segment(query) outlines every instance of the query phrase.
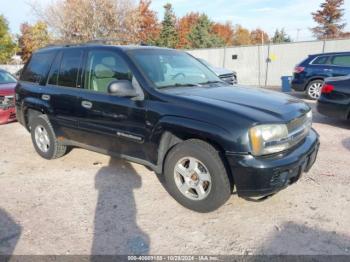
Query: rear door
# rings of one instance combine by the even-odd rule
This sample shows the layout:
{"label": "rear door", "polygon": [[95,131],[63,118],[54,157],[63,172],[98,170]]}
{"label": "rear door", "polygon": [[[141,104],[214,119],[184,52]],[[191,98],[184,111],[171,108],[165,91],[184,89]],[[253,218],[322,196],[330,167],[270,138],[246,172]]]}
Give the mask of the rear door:
{"label": "rear door", "polygon": [[311,70],[309,77],[313,77],[317,76],[322,77],[328,77],[332,76],[332,67],[330,63],[330,60],[331,56],[327,55],[322,55],[318,56],[311,61],[309,66]]}
{"label": "rear door", "polygon": [[63,50],[58,53],[51,68],[45,91],[42,95],[44,99],[48,100],[51,106],[52,110],[51,122],[53,124],[58,135],[74,141],[79,139],[80,135],[77,129],[78,125],[77,118],[79,114],[78,100],[77,99],[81,90],[81,77],[83,57],[83,50],[80,48],[68,48],[70,49]]}
{"label": "rear door", "polygon": [[332,76],[342,76],[350,74],[350,53],[348,54],[335,55],[331,58],[330,62],[332,69]]}

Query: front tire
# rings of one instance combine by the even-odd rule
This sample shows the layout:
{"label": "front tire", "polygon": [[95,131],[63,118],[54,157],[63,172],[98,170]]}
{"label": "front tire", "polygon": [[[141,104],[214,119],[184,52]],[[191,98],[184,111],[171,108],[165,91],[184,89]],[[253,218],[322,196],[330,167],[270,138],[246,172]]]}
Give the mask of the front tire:
{"label": "front tire", "polygon": [[204,213],[214,211],[225,203],[231,195],[231,184],[226,169],[220,156],[216,149],[209,144],[201,140],[191,139],[176,145],[168,154],[165,161],[164,171],[165,183],[168,191],[174,198],[178,202],[185,207],[195,211]]}
{"label": "front tire", "polygon": [[54,130],[47,116],[45,115],[39,115],[31,119],[30,123],[31,129],[31,136],[34,147],[37,153],[42,157],[49,160],[54,159],[61,157],[65,154],[67,150],[66,146],[59,143],[54,132]]}
{"label": "front tire", "polygon": [[309,99],[316,100],[320,97],[321,93],[322,85],[323,87],[324,81],[322,80],[313,80],[315,81],[311,81],[308,85],[306,91],[307,96]]}

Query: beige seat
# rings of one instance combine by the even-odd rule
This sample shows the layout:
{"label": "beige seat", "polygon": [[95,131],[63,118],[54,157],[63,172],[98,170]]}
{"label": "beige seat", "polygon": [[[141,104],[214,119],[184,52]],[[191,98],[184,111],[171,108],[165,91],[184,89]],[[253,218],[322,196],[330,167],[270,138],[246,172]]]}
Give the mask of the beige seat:
{"label": "beige seat", "polygon": [[100,63],[96,64],[93,71],[92,80],[92,87],[94,91],[104,92],[108,92],[108,85],[113,81],[118,79],[115,76],[115,72],[114,67],[115,69],[116,62],[114,57],[106,57],[102,59]]}

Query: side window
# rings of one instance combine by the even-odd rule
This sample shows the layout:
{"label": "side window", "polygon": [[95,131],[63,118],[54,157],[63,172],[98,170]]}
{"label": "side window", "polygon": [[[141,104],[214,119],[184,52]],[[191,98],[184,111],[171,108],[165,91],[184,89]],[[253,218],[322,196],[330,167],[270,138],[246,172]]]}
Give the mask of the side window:
{"label": "side window", "polygon": [[333,57],[331,62],[333,65],[344,66],[349,66],[350,68],[350,55],[338,55]]}
{"label": "side window", "polygon": [[117,80],[127,80],[132,81],[132,75],[131,71],[125,61],[116,53],[112,51],[104,50],[93,50],[88,53],[87,66],[86,65],[85,81],[85,88],[91,90],[102,92],[107,92],[108,86],[112,81]]}
{"label": "side window", "polygon": [[62,53],[60,52],[55,58],[51,67],[51,68],[48,80],[48,84],[51,85],[57,85],[58,81],[58,77],[60,68],[60,65],[62,57]]}
{"label": "side window", "polygon": [[316,58],[312,63],[314,65],[323,65],[328,63],[329,57],[330,56],[320,56]]}
{"label": "side window", "polygon": [[78,81],[79,72],[81,65],[82,60],[83,52],[82,50],[72,49],[71,50],[67,50],[63,52],[63,57],[62,55],[61,63],[58,76],[57,85],[68,87],[77,87]]}
{"label": "side window", "polygon": [[50,51],[52,52],[41,52],[33,54],[29,62],[22,73],[21,76],[20,80],[39,84],[43,82],[45,79],[50,69],[51,64],[53,59],[54,59],[55,53],[55,52]]}

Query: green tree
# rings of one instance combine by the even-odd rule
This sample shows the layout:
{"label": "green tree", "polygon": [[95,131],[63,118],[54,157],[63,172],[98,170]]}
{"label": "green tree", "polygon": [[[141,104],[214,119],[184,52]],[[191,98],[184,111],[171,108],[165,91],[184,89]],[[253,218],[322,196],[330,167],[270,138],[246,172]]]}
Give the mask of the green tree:
{"label": "green tree", "polygon": [[344,0],[327,0],[320,5],[320,9],[312,13],[313,19],[319,25],[311,29],[314,35],[319,39],[324,39],[337,37],[342,36],[344,27],[347,25],[341,21],[344,14],[344,9],[340,7],[344,6]]}
{"label": "green tree", "polygon": [[224,46],[225,44],[224,40],[217,35],[212,31],[213,25],[213,24],[209,19],[207,15],[203,14],[198,18],[198,19],[196,24],[193,27],[191,31],[187,37],[193,48],[204,48],[217,47]]}
{"label": "green tree", "polygon": [[19,37],[19,47],[21,51],[21,56],[23,61],[26,62],[34,51],[45,46],[49,44],[50,40],[50,37],[48,31],[47,24],[43,22],[40,21],[33,25],[30,25],[27,23],[22,24],[20,30],[21,30],[21,34]]}
{"label": "green tree", "polygon": [[0,14],[0,63],[8,63],[11,59],[11,57],[15,54],[16,50],[16,45],[13,40],[9,32],[8,23],[4,16]]}
{"label": "green tree", "polygon": [[176,18],[172,8],[172,4],[168,3],[164,6],[165,9],[164,18],[162,22],[162,26],[159,38],[157,41],[157,45],[171,48],[175,48],[178,42],[178,36],[176,28]]}
{"label": "green tree", "polygon": [[276,29],[274,36],[273,35],[272,42],[275,43],[282,43],[291,42],[291,40],[290,36],[288,36],[285,32],[284,28],[280,29],[282,30]]}

